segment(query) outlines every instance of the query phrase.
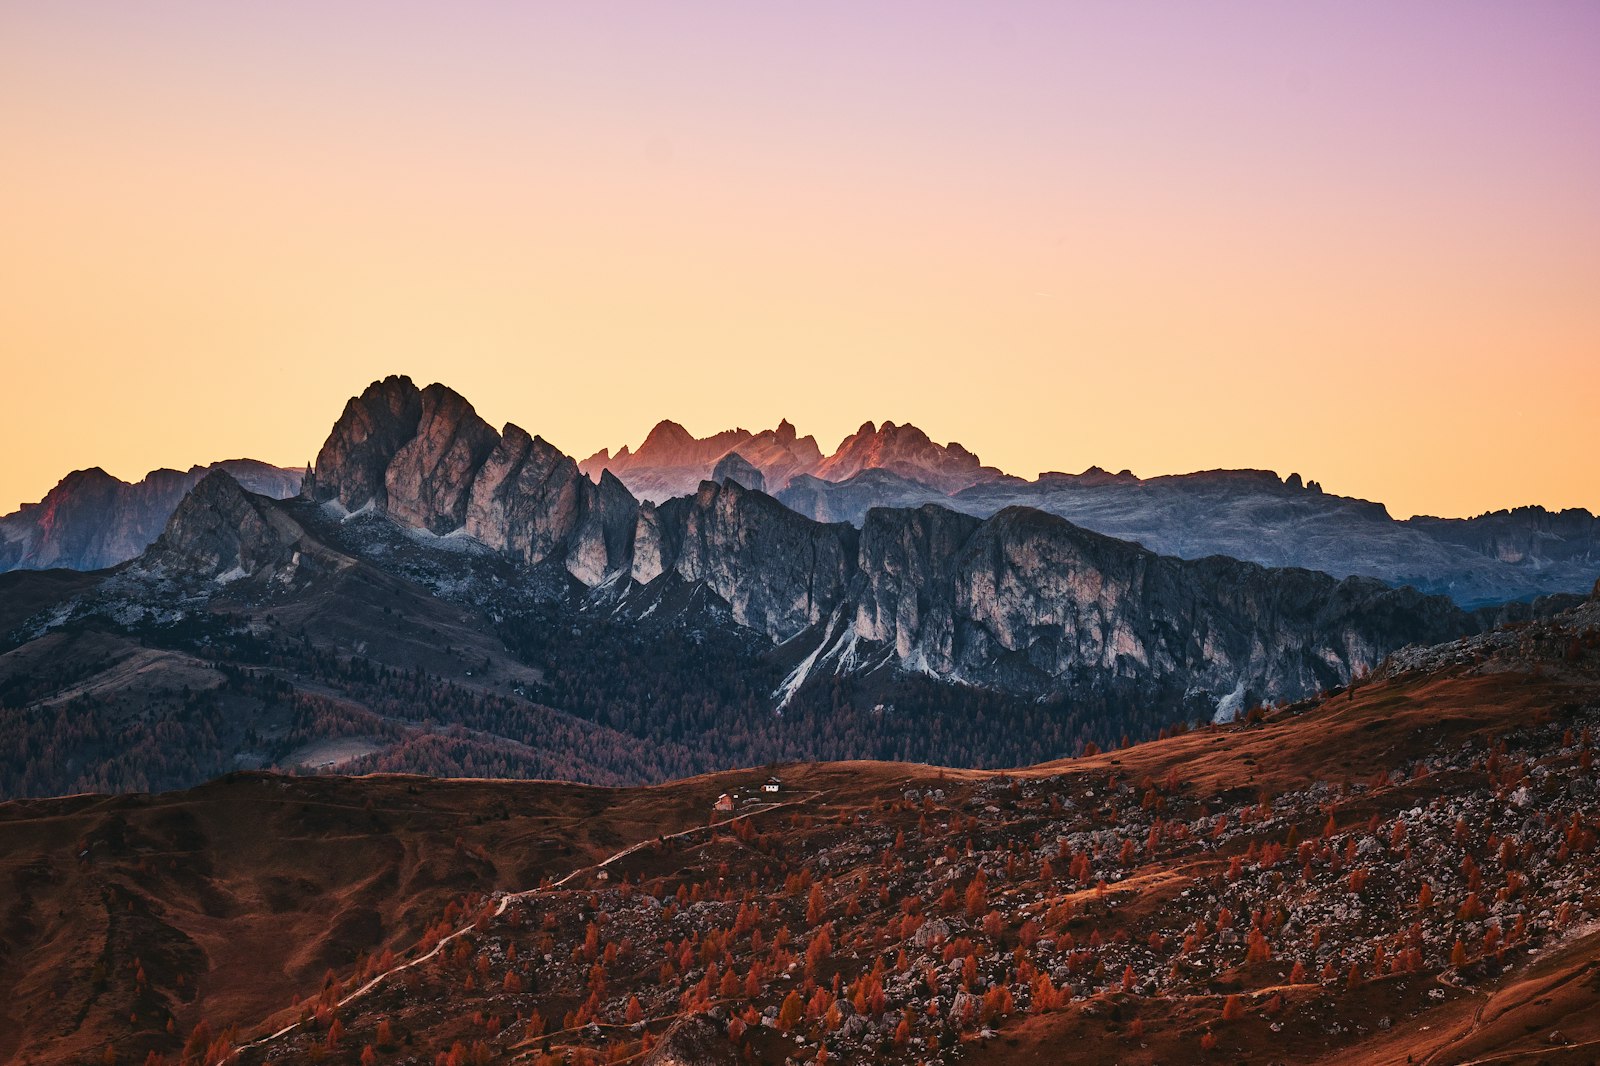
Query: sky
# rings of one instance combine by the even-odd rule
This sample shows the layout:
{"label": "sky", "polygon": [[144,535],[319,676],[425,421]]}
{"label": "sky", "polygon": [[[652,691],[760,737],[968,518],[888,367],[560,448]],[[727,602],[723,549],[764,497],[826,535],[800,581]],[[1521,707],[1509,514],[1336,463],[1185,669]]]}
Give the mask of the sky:
{"label": "sky", "polygon": [[0,2],[0,512],[39,498],[68,470],[98,465],[121,477],[244,455],[294,466],[312,458],[347,397],[389,372],[450,384],[494,424],[513,421],[576,456],[632,444],[667,416],[699,434],[790,420],[829,449],[865,420],[911,422],[1016,474],[1099,466],[1150,475],[1230,466],[1301,472],[1332,492],[1385,501],[1393,514],[1468,515],[1521,504],[1600,509],[1600,4],[1580,2],[905,2],[234,2]]}

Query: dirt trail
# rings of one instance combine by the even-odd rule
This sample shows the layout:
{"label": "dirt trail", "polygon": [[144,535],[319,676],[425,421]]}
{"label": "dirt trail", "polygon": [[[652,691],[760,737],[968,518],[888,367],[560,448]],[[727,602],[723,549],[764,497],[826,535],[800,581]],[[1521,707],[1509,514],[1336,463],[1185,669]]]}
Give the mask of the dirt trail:
{"label": "dirt trail", "polygon": [[[662,836],[643,839],[613,853],[599,862],[572,870],[557,880],[535,888],[503,895],[493,913],[496,918],[502,916],[514,903],[559,890],[579,877],[595,873],[641,850],[667,840],[675,840],[710,831],[738,820],[816,801],[832,790],[823,790],[784,802],[763,804],[735,814],[729,818]],[[337,1001],[335,1009],[341,1009],[366,995],[391,978],[437,957],[450,943],[473,930],[476,919],[472,919],[445,936],[427,953],[377,974],[367,982]],[[237,1045],[234,1054],[266,1046],[292,1033],[304,1023],[298,1020],[272,1033]]]}

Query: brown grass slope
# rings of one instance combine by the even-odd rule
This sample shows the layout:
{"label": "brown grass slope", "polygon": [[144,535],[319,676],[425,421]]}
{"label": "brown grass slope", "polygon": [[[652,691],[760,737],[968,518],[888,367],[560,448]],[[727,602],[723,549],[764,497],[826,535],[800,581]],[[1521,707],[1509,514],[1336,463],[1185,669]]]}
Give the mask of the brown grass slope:
{"label": "brown grass slope", "polygon": [[[1600,1055],[1600,882],[1593,836],[1600,826],[1587,728],[1600,708],[1600,617],[1590,607],[1561,622],[1469,642],[1327,699],[1092,757],[1001,773],[867,762],[784,767],[783,809],[759,807],[761,770],[712,775],[650,788],[614,790],[555,783],[234,775],[197,789],[159,796],[83,797],[0,804],[0,1060],[44,1064],[183,1058],[186,1039],[201,1022],[244,1062],[377,1061],[642,1061],[692,1043],[701,1061],[1080,1062],[1595,1062]],[[705,831],[712,800],[731,789],[749,800],[740,822]],[[1461,920],[1469,858],[1494,913]],[[1253,914],[1273,945],[1270,960],[1247,960],[1242,940]],[[791,1027],[776,1018],[795,989],[820,1006]],[[460,928],[436,957],[365,986]],[[992,871],[976,912],[965,911],[977,870]],[[1439,884],[1437,904],[1417,904],[1419,880]],[[589,927],[617,952],[586,955]],[[1418,944],[1418,963],[1395,967],[1395,950]],[[748,905],[757,935],[730,932]],[[1469,939],[1464,959],[1448,957],[1451,937]],[[1523,846],[1565,833],[1571,847]],[[826,923],[832,950],[808,952]],[[1038,976],[1051,976],[1057,999],[1039,993]],[[707,981],[733,970],[739,988]]]}

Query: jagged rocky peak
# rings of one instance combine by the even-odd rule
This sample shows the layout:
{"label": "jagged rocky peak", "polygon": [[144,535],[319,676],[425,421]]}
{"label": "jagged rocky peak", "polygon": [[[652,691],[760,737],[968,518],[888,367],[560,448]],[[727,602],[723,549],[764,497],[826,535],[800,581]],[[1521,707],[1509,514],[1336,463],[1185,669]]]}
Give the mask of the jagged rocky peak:
{"label": "jagged rocky peak", "polygon": [[578,526],[583,514],[588,484],[574,461],[540,437],[533,436],[514,424],[507,424],[497,444],[486,458],[472,484],[465,514],[465,530],[483,543],[534,565],[555,554]]}
{"label": "jagged rocky peak", "polygon": [[978,457],[956,442],[940,445],[932,441],[924,431],[911,424],[898,425],[888,420],[879,426],[869,421],[844,440],[834,454],[821,461],[812,472],[818,478],[829,481],[843,481],[867,469],[883,469],[947,492],[956,492],[980,483],[997,480],[1005,476],[996,468],[983,466]]}
{"label": "jagged rocky peak", "polygon": [[[127,484],[98,466],[90,468],[72,471],[65,475],[47,495],[46,500],[68,494],[75,493],[112,490],[117,486],[122,486]],[[158,471],[152,471],[153,476]]]}
{"label": "jagged rocky peak", "polygon": [[394,374],[370,385],[359,395],[349,400],[318,454],[315,464],[315,499],[336,500],[352,511],[371,504],[378,511],[387,507],[386,472],[396,453],[415,436],[422,414],[422,394],[409,377]]}
{"label": "jagged rocky peak", "polygon": [[706,438],[697,438],[682,425],[670,419],[663,419],[653,427],[637,450],[631,451],[625,446],[613,456],[603,449],[579,465],[586,474],[597,480],[602,470],[608,469],[621,477],[631,471],[647,469],[709,468],[728,451],[751,439],[753,434],[742,428],[725,430]]}
{"label": "jagged rocky peak", "polygon": [[[680,424],[669,419],[663,419],[655,425],[647,436],[636,454],[649,456],[664,461],[677,460],[681,462],[693,461],[702,443]],[[749,436],[744,430],[726,431],[737,437]]]}
{"label": "jagged rocky peak", "polygon": [[319,454],[311,497],[336,501],[352,513],[368,506],[402,524],[440,536],[462,532],[531,566],[554,559],[586,585],[595,585],[630,566],[630,548],[637,516],[637,501],[617,479],[603,476],[597,485],[583,476],[574,460],[543,440],[510,423],[501,434],[482,419],[465,398],[440,383],[419,390],[408,377],[394,376],[375,383],[348,403]]}
{"label": "jagged rocky peak", "polygon": [[712,472],[711,480],[718,482],[733,481],[747,488],[762,492],[766,491],[765,479],[761,471],[737,452],[729,452],[718,461]]}
{"label": "jagged rocky peak", "polygon": [[190,576],[236,578],[252,575],[283,560],[286,553],[304,538],[304,530],[269,498],[245,491],[229,473],[219,470],[206,475],[184,498],[144,557],[145,562],[176,568]]}
{"label": "jagged rocky peak", "polygon": [[700,481],[718,479],[717,466],[734,453],[762,475],[765,490],[778,491],[794,477],[812,470],[823,457],[813,436],[799,436],[794,426],[784,419],[777,428],[753,433],[743,428],[724,430],[705,438],[697,438],[678,422],[664,420],[656,425],[635,452],[626,447],[613,454],[603,448],[578,465],[590,479],[597,479],[603,471],[611,471],[640,499],[656,502],[696,492]]}
{"label": "jagged rocky peak", "polygon": [[580,478],[583,491],[580,521],[569,542],[566,563],[567,570],[587,587],[597,586],[615,574],[631,569],[633,546],[639,511],[639,503],[622,482],[608,472],[603,472],[597,484]]}

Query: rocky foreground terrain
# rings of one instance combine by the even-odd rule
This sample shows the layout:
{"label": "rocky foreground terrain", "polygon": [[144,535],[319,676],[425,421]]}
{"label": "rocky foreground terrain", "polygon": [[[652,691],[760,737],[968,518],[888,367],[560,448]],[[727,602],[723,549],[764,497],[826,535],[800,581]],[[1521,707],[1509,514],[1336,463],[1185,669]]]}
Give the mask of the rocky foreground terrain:
{"label": "rocky foreground terrain", "polygon": [[86,796],[0,804],[0,874],[9,890],[0,972],[0,1056],[19,1063],[345,1063],[1130,1062],[1388,1063],[1591,1062],[1600,1044],[1596,730],[1600,725],[1600,601],[1548,620],[1407,654],[1355,688],[1130,747],[1012,771],[967,771],[894,763],[806,764],[721,773],[644,789],[396,777],[294,779],[252,772],[165,796]]}

